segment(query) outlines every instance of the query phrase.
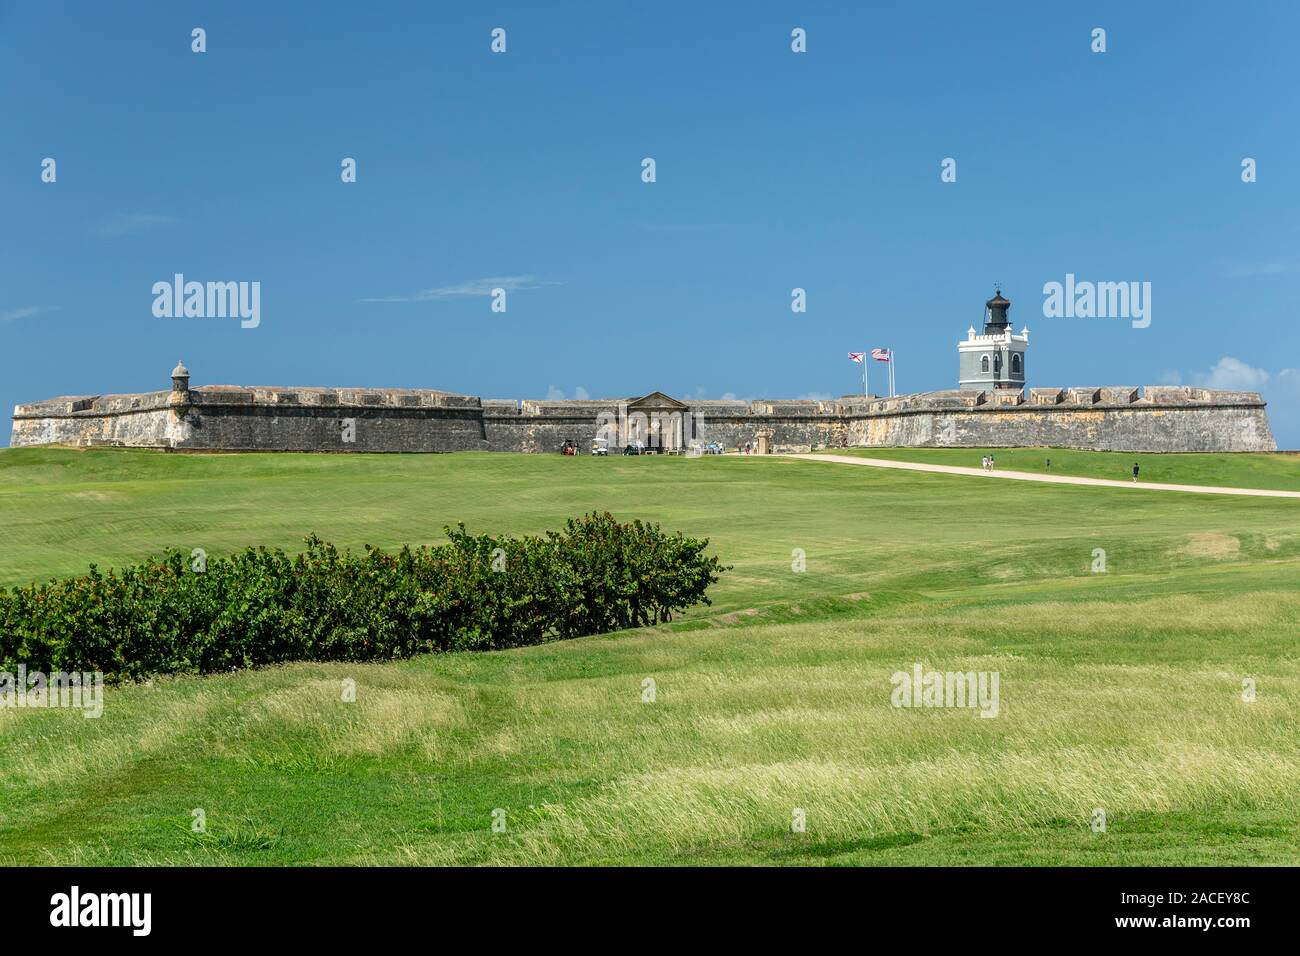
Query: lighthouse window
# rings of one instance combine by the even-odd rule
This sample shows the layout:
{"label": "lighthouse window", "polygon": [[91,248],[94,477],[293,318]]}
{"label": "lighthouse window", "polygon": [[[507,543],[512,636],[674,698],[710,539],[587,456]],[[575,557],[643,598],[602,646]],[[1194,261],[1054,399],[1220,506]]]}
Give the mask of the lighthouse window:
{"label": "lighthouse window", "polygon": [[990,371],[990,359],[988,355],[984,355],[981,359],[981,372],[986,373]]}
{"label": "lighthouse window", "polygon": [[1011,361],[1011,366],[1013,373],[1020,373],[1022,370],[1022,361],[1021,356],[1017,353],[1013,353]]}

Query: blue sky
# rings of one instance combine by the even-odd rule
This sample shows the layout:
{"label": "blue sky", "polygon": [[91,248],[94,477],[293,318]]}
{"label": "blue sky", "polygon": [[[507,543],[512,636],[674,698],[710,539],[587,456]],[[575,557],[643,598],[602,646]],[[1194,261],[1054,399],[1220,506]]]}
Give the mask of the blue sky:
{"label": "blue sky", "polygon": [[[1280,445],[1300,448],[1300,225],[1294,67],[1300,4],[1099,3],[320,3],[7,3],[0,7],[0,406],[51,396],[161,389],[179,357],[203,383],[432,387],[495,398],[637,395],[657,388],[681,397],[831,397],[861,388],[846,351],[882,346],[896,350],[900,392],[956,387],[956,344],[1000,280],[1016,327],[1031,328],[1027,375],[1034,386],[1192,382],[1263,390]],[[154,317],[152,286],[180,271],[189,279],[261,282],[261,324]],[[1150,281],[1152,322],[1044,317],[1042,285],[1070,274],[1093,281]],[[490,311],[489,286],[508,286],[507,313]],[[340,182],[341,158],[357,159],[358,182]],[[507,53],[489,52],[492,28],[506,28]],[[791,53],[792,28],[806,28],[808,53]],[[807,313],[791,312],[791,288],[807,289]],[[190,52],[193,27],[207,29],[207,53]],[[1092,28],[1106,28],[1107,52],[1090,52]],[[939,181],[943,158],[957,159],[957,182]],[[1258,182],[1241,182],[1242,158],[1257,160]],[[57,183],[40,182],[43,158],[57,160]],[[657,182],[641,182],[642,158],[655,158]]]}

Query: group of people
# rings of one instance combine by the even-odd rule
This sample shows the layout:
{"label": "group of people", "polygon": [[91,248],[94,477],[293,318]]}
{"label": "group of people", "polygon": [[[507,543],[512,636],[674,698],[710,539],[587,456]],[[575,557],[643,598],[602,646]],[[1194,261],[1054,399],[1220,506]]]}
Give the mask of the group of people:
{"label": "group of people", "polygon": [[[983,471],[993,471],[995,464],[995,459],[992,454],[982,456],[981,466]],[[1136,483],[1139,479],[1139,465],[1135,462],[1132,467],[1131,473],[1132,477],[1132,481]],[[1050,471],[1051,465],[1051,458],[1046,458],[1046,470]]]}

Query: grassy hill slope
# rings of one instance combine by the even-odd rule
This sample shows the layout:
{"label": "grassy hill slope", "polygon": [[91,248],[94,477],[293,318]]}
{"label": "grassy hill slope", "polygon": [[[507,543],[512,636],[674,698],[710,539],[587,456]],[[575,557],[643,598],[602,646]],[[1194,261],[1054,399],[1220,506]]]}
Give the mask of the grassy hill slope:
{"label": "grassy hill slope", "polygon": [[[0,863],[1300,863],[1300,756],[1297,752],[1300,513],[1297,502],[1015,483],[1006,489],[971,479],[768,459],[565,459],[558,456],[180,456],[120,451],[17,450],[0,453],[0,585],[132,561],[168,545],[214,553],[256,543],[294,547],[309,530],[342,545],[435,542],[443,525],[463,519],[472,531],[538,532],[584,510],[603,509],[712,538],[711,550],[735,567],[715,589],[715,603],[663,627],[493,654],[432,656],[384,665],[303,665],[110,689],[103,718],[88,721],[75,712],[0,710],[0,740],[8,768],[0,783]],[[892,708],[890,675],[917,662],[938,670],[998,671],[1002,703],[994,720],[969,710]],[[1106,810],[1106,833],[1088,827],[1095,808]],[[203,809],[207,833],[191,832],[192,810]],[[339,699],[347,678],[358,686],[355,704]],[[1242,701],[1242,679],[1256,681],[1257,700]],[[1106,573],[1093,573],[1095,549],[1105,549]],[[803,810],[807,832],[791,832],[794,810]],[[792,571],[793,550],[806,554],[806,572]]]}

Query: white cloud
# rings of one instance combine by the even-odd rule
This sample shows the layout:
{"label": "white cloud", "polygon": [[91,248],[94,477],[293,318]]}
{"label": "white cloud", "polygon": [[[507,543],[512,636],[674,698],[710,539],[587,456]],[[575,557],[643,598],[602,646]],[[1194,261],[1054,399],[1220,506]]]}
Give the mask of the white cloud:
{"label": "white cloud", "polygon": [[[564,400],[566,396],[565,392],[561,389],[553,385],[549,385],[546,397],[547,400],[556,401]],[[588,392],[583,386],[577,386],[574,391],[572,398],[579,401],[585,401],[591,399]]]}
{"label": "white cloud", "polygon": [[833,396],[829,393],[825,392],[809,392],[798,396],[798,399],[803,400],[811,400],[824,401],[832,399]]}
{"label": "white cloud", "polygon": [[0,322],[15,321],[45,313],[58,310],[59,306],[29,306],[8,311],[0,312]]}
{"label": "white cloud", "polygon": [[1209,371],[1194,376],[1195,384],[1210,388],[1234,391],[1258,391],[1270,381],[1270,374],[1265,370],[1255,368],[1233,357],[1224,356]]}
{"label": "white cloud", "polygon": [[492,277],[464,281],[456,284],[421,290],[411,294],[364,298],[357,301],[371,303],[424,302],[469,297],[490,296],[497,287],[508,292],[538,288],[558,283],[538,280],[534,275],[514,276]]}
{"label": "white cloud", "polygon": [[172,224],[179,221],[172,216],[142,213],[119,213],[109,219],[91,226],[89,231],[103,238],[111,238],[137,234],[159,226]]}

